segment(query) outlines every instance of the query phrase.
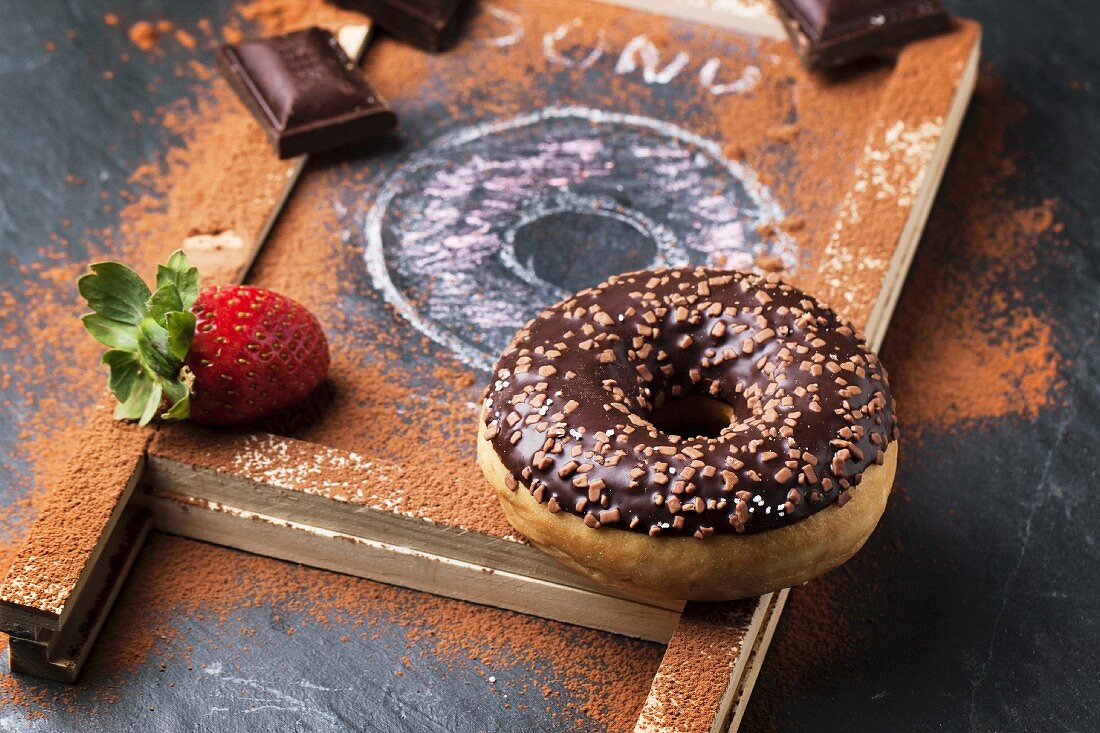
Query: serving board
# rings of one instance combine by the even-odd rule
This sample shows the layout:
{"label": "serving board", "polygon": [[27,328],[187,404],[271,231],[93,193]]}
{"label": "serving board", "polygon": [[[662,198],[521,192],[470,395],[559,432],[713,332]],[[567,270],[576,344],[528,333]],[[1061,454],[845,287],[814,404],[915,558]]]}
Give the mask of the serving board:
{"label": "serving board", "polygon": [[[347,183],[333,200],[346,214],[349,278],[338,307],[358,315],[337,328],[334,348],[400,364],[396,379],[409,411],[424,410],[418,395],[450,391],[459,420],[468,411],[470,431],[443,439],[455,462],[453,483],[427,463],[381,452],[370,435],[335,436],[334,426],[357,416],[335,401],[313,422],[272,433],[225,434],[180,425],[145,431],[112,424],[105,408],[93,415],[96,430],[113,430],[124,461],[111,463],[113,474],[88,473],[100,455],[77,454],[0,590],[0,623],[12,636],[12,669],[74,680],[150,523],[160,529],[292,561],[669,644],[639,719],[638,730],[721,730],[736,728],[788,591],[726,605],[658,602],[601,587],[561,569],[512,533],[484,485],[472,480],[475,405],[493,356],[519,324],[557,297],[622,269],[687,262],[780,270],[786,279],[821,296],[863,329],[873,347],[879,347],[975,81],[979,29],[963,20],[950,33],[909,45],[892,64],[878,64],[831,79],[806,74],[780,40],[779,23],[758,3],[736,0],[677,3],[616,0],[691,20],[670,20],[606,4],[518,1],[484,4],[456,50],[426,60],[392,43],[379,50],[426,67],[415,86],[388,93],[404,123],[402,147],[349,161]],[[243,278],[305,161],[272,161],[271,177],[257,184],[270,203],[267,215],[184,243],[223,282]],[[89,492],[99,499],[85,546],[59,549],[47,530]],[[477,69],[479,89],[460,84]],[[631,246],[608,249],[590,243],[625,242]],[[676,694],[690,680],[691,699]]]}

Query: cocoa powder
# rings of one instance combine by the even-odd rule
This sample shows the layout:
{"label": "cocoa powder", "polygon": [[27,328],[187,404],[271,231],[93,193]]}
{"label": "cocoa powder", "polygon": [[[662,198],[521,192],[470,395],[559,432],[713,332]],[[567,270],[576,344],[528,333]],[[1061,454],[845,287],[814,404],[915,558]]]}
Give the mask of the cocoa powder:
{"label": "cocoa powder", "polygon": [[[1014,162],[1004,160],[1004,136],[1020,120],[1018,107],[1007,100],[972,123],[979,131],[956,152],[957,166],[973,167],[972,185],[941,202],[928,236],[942,236],[967,218],[964,254],[989,266],[976,277],[962,278],[931,263],[914,271],[885,352],[906,428],[948,430],[1005,417],[1031,416],[1048,407],[1061,367],[1054,327],[1034,306],[1018,300],[1004,278],[1023,277],[1042,245],[1058,232],[1057,202],[1024,202],[1010,193]],[[658,663],[660,649],[582,630],[582,643],[559,641],[548,622],[247,556],[199,543],[158,536],[148,545],[92,662],[98,669],[133,669],[181,634],[172,613],[211,613],[229,619],[238,603],[275,604],[292,601],[324,628],[373,604],[423,611],[432,622],[409,633],[454,629],[437,646],[438,655],[473,655],[508,633],[510,654],[520,647],[534,658],[561,658],[560,669],[578,671],[577,715],[598,716],[608,729],[629,729]],[[0,290],[0,312],[21,312],[21,319],[6,319],[0,332],[0,385],[19,402],[15,427],[23,442],[14,460],[30,464],[33,479],[20,492],[25,498],[0,515],[5,566],[31,518],[64,473],[80,432],[73,419],[102,395],[102,374],[92,367],[100,349],[82,334],[73,284],[84,263],[68,264],[65,237],[59,234],[34,265],[17,265],[25,280],[18,291]],[[204,51],[216,38],[238,39],[244,24],[236,21],[215,32],[208,23],[186,31],[201,40],[186,72],[198,82],[198,103],[159,111],[159,122],[181,138],[163,157],[133,172],[117,232],[86,232],[93,256],[124,257],[145,272],[196,227],[182,215],[225,179],[225,149],[256,130],[220,81],[207,82]],[[836,167],[836,151],[854,154],[863,143],[854,115],[843,114],[854,100],[877,98],[875,88],[888,69],[870,68],[840,80],[853,96],[835,106],[816,97],[811,86],[799,86],[798,121],[790,122],[791,84],[769,86],[745,106],[735,131],[716,114],[707,133],[726,130],[729,153],[766,172],[783,154],[775,146],[798,146],[806,173],[795,184],[778,183],[780,196],[799,203],[799,225],[819,239],[831,214],[824,200],[852,171]],[[432,377],[439,386],[419,397],[442,407],[427,425],[450,437],[420,450],[395,430],[409,385],[403,380],[342,351],[339,331],[334,337],[334,420],[301,429],[301,437],[352,449],[368,446],[399,460],[411,458],[438,466],[439,485],[457,483],[478,491],[482,480],[470,461],[452,464],[453,447],[473,433],[456,396],[473,390],[469,370],[455,363],[439,365]],[[333,319],[338,290],[331,264],[343,262],[328,188],[340,177],[339,164],[310,170],[254,271],[253,281],[277,287]],[[429,60],[384,38],[368,57],[368,73],[385,94],[396,96],[424,77]],[[242,18],[271,33],[326,17],[330,7],[317,1],[259,0],[242,8]],[[538,77],[539,67],[518,64],[500,73],[515,86],[497,89],[499,100],[485,100],[474,87],[453,78],[456,109],[475,101],[505,109]],[[4,704],[19,704],[28,715],[72,703],[74,692],[57,697],[33,681],[7,676],[0,679]],[[822,635],[780,636],[773,658],[820,654]],[[792,126],[835,129],[835,140],[817,147]],[[765,45],[797,82],[801,73],[779,44]],[[234,161],[234,167],[263,166],[267,151],[259,147]],[[586,5],[584,12],[610,21],[618,11]],[[952,386],[968,381],[983,388],[964,397]],[[381,356],[392,358],[399,343],[381,344]],[[983,94],[1002,94],[987,77]],[[662,23],[646,21],[655,39]],[[20,304],[31,300],[38,306],[28,313]],[[979,315],[990,303],[995,319]],[[30,353],[22,346],[32,338],[37,348]],[[171,53],[191,53],[183,42]],[[831,627],[829,639],[844,637]],[[245,200],[230,190],[229,201]]]}
{"label": "cocoa powder", "polygon": [[732,674],[746,648],[746,636],[758,604],[755,598],[730,603],[716,604],[691,604],[683,614],[687,623],[678,628],[655,676],[650,693],[639,717],[636,733],[701,733],[715,729],[716,718]]}
{"label": "cocoa powder", "polygon": [[31,540],[22,545],[11,561],[0,601],[55,615],[60,615],[73,588],[95,550],[106,538],[100,530],[121,512],[123,494],[134,487],[152,431],[114,420],[111,405],[98,405],[85,429],[86,437],[71,455],[67,456],[67,469],[42,506],[31,532]]}
{"label": "cocoa powder", "polygon": [[[113,613],[87,672],[91,678],[134,668],[135,664],[188,665],[191,640],[185,627],[177,626],[170,620],[194,616],[239,631],[245,644],[254,631],[242,621],[241,608],[270,607],[278,620],[286,619],[290,635],[311,626],[340,636],[346,643],[370,645],[384,629],[390,634],[396,626],[412,645],[429,650],[431,663],[457,670],[481,668],[486,675],[549,665],[547,676],[500,683],[503,691],[526,697],[532,687],[551,685],[544,701],[548,715],[563,716],[562,727],[597,727],[607,730],[629,730],[661,657],[661,647],[531,617],[262,558],[180,538],[155,534],[146,546]],[[402,663],[407,667],[430,662],[410,653]]]}
{"label": "cocoa powder", "polygon": [[956,174],[930,220],[925,240],[950,243],[937,249],[939,256],[916,259],[882,355],[889,368],[905,430],[916,437],[923,431],[950,430],[1000,418],[1032,418],[1052,405],[1066,366],[1051,317],[1044,312],[1043,296],[1025,295],[1024,286],[1032,277],[1046,248],[1066,245],[1057,217],[1058,201],[1028,201],[1015,192],[1014,182],[1027,162],[1009,154],[1010,138],[1023,122],[1027,110],[1007,93],[1003,80],[987,75],[980,77],[969,123],[973,135],[963,138],[954,153],[951,171]]}

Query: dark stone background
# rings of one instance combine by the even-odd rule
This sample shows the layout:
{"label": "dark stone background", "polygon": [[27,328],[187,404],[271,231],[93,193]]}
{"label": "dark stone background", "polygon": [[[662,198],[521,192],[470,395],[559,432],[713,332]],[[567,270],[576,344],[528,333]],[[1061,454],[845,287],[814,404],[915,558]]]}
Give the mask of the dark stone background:
{"label": "dark stone background", "polygon": [[[1057,199],[1069,246],[1046,257],[1019,297],[1032,301],[1057,327],[1056,347],[1066,367],[1059,397],[1034,420],[988,420],[907,446],[899,480],[910,500],[888,516],[864,552],[831,579],[827,615],[809,591],[795,591],[751,704],[744,730],[1100,730],[1100,621],[1094,608],[1100,596],[1100,552],[1096,544],[1100,512],[1088,493],[1096,491],[1100,437],[1100,244],[1097,240],[1100,115],[1095,84],[1100,77],[1097,7],[1089,0],[1035,3],[1024,0],[954,0],[952,10],[983,22],[986,72],[1007,79],[1009,95],[1024,102],[1030,113],[1012,142],[1031,162],[1017,184],[1027,200]],[[72,231],[113,223],[99,195],[115,196],[135,164],[166,145],[163,130],[133,123],[130,115],[188,95],[187,82],[172,73],[170,52],[155,63],[110,64],[120,53],[137,54],[123,32],[105,28],[102,14],[116,11],[125,26],[137,19],[167,17],[187,26],[206,16],[218,27],[231,10],[224,0],[164,4],[141,0],[87,0],[80,2],[0,0],[0,274],[5,290],[20,293],[19,263],[32,263],[62,218],[72,219]],[[552,729],[562,723],[543,716],[542,696],[523,714],[487,704],[477,667],[435,669],[427,661],[397,683],[391,663],[408,650],[399,630],[351,656],[316,626],[290,638],[260,608],[244,613],[259,632],[251,647],[279,648],[281,657],[235,650],[265,710],[263,716],[223,715],[226,675],[168,670],[175,687],[165,696],[166,675],[152,662],[137,671],[109,706],[95,695],[96,680],[86,680],[65,706],[47,706],[32,720],[19,705],[0,708],[0,730],[334,730],[363,725],[380,730]],[[4,502],[17,501],[21,465],[12,465],[17,423],[26,405],[0,389],[0,461],[12,470],[0,483]],[[187,616],[194,665],[217,669],[224,650],[241,644],[214,622]],[[951,227],[939,226],[923,241],[914,267],[953,268]],[[846,637],[819,649],[804,643],[809,627],[832,624]],[[941,196],[971,184],[975,171],[949,167]],[[387,681],[382,695],[366,699],[360,689],[373,670]],[[900,309],[917,307],[930,294],[905,290]],[[302,668],[317,669],[314,687],[300,686]],[[63,185],[69,172],[88,181],[78,188]],[[117,77],[103,85],[100,73],[109,64]],[[67,253],[74,262],[85,258],[78,242]],[[971,119],[961,132],[964,139],[978,134]],[[538,670],[517,668],[510,675],[538,675]],[[54,40],[59,52],[47,53],[44,41]],[[884,360],[897,345],[887,338]],[[415,706],[401,701],[415,690]]]}

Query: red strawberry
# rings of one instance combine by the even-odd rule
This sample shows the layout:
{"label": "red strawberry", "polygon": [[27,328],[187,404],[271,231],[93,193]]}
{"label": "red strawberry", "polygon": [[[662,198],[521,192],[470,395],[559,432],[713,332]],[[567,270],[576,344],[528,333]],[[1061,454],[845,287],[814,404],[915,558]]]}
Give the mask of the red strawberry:
{"label": "red strawberry", "polygon": [[329,353],[326,338],[317,319],[305,307],[285,296],[265,289],[247,286],[215,286],[202,289],[191,310],[197,317],[194,337],[184,365],[195,375],[191,387],[190,418],[209,425],[249,422],[272,415],[298,402],[322,382],[329,369]]}
{"label": "red strawberry", "polygon": [[102,358],[110,368],[110,388],[120,402],[115,414],[118,419],[134,419],[145,425],[166,405],[162,418],[189,418],[201,423],[223,425],[249,422],[274,415],[302,399],[325,379],[330,362],[327,341],[318,320],[298,302],[268,290],[247,286],[213,286],[200,290],[197,270],[189,265],[184,252],[175,252],[166,266],[158,267],[156,290],[152,292],[134,271],[116,262],[97,263],[79,282],[80,291],[94,312],[84,317],[85,328],[98,340],[111,348]]}

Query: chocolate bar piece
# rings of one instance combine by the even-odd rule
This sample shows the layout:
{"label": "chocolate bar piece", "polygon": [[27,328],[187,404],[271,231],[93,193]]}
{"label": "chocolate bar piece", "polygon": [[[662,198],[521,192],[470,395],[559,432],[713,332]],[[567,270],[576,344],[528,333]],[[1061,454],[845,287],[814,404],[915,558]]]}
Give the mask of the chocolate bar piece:
{"label": "chocolate bar piece", "polygon": [[392,132],[397,126],[397,117],[355,67],[329,31],[314,27],[274,37],[250,40],[220,47],[217,64],[235,91],[259,122],[273,143],[280,159],[356,144],[370,143]]}
{"label": "chocolate bar piece", "polygon": [[882,54],[913,39],[945,30],[951,22],[948,13],[939,0],[775,0],[777,14],[784,25],[796,51],[806,66],[816,69],[833,67],[861,58]]}
{"label": "chocolate bar piece", "polygon": [[369,16],[373,22],[394,36],[410,44],[429,51],[438,51],[449,45],[455,38],[464,12],[469,4],[469,0],[339,0],[340,4],[353,8]]}

